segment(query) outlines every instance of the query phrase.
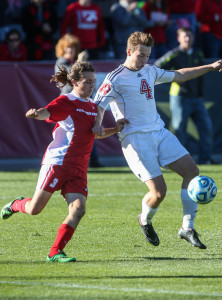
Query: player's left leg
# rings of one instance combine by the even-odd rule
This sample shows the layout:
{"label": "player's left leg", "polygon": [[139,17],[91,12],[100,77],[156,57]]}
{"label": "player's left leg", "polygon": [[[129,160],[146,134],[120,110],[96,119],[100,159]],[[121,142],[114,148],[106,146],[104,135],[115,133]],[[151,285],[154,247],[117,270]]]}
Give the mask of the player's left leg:
{"label": "player's left leg", "polygon": [[199,170],[196,165],[189,153],[176,161],[168,165],[170,169],[175,172],[183,178],[181,193],[181,199],[183,207],[183,221],[182,228],[179,230],[178,235],[179,237],[188,241],[194,246],[202,249],[206,249],[206,246],[199,241],[198,235],[194,228],[194,220],[196,216],[198,204],[193,201],[188,195],[187,190],[188,185],[192,178],[199,175]]}
{"label": "player's left leg", "polygon": [[66,245],[72,237],[81,219],[84,215],[85,214],[85,210],[86,196],[80,193],[68,193],[64,195],[67,202],[69,210],[68,216],[66,217],[64,221],[60,226],[57,233],[57,236],[49,254],[47,257],[47,261],[50,262],[72,262],[76,261],[76,259],[72,257],[72,258],[66,256],[66,255],[63,251]]}

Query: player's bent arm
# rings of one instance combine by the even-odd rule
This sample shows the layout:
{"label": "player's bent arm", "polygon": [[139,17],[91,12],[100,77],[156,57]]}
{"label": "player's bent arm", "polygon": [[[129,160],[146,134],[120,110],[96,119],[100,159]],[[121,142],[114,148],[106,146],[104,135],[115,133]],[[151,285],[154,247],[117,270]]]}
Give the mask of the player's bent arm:
{"label": "player's bent arm", "polygon": [[104,134],[104,130],[102,126],[101,126],[105,110],[105,109],[101,108],[103,107],[97,106],[97,114],[94,125],[92,129],[93,133],[97,136],[102,136]]}
{"label": "player's bent arm", "polygon": [[40,120],[45,120],[49,118],[50,116],[50,115],[49,111],[45,108],[41,108],[39,109],[30,109],[30,110],[26,112],[26,117],[28,118]]}
{"label": "player's bent arm", "polygon": [[178,83],[193,79],[201,76],[211,71],[214,71],[219,70],[220,73],[222,70],[222,60],[219,60],[211,64],[201,66],[190,68],[185,68],[174,71],[175,75],[173,82],[178,82]]}
{"label": "player's bent arm", "polygon": [[129,121],[127,119],[123,118],[118,120],[117,119],[116,126],[113,128],[105,128],[103,129],[104,133],[104,134],[100,136],[96,135],[95,136],[96,139],[100,139],[105,138],[114,134],[122,131],[124,127],[124,125],[129,123]]}

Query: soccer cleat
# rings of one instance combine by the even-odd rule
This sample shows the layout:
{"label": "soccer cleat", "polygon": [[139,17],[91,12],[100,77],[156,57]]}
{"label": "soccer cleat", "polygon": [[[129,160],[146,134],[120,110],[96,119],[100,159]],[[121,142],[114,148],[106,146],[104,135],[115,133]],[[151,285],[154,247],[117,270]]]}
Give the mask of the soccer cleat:
{"label": "soccer cleat", "polygon": [[181,228],[178,233],[178,237],[185,240],[190,243],[195,247],[197,247],[201,249],[205,249],[207,248],[199,239],[199,234],[193,229],[189,230],[185,230],[182,228]]}
{"label": "soccer cleat", "polygon": [[142,225],[140,221],[140,216],[142,215],[138,215],[138,221],[142,229],[143,234],[147,241],[148,242],[154,246],[158,246],[160,242],[159,243],[159,239],[152,225],[152,222],[151,224],[143,225]]}
{"label": "soccer cleat", "polygon": [[22,197],[19,197],[7,204],[2,208],[1,213],[1,218],[3,219],[7,219],[12,216],[12,214],[16,213],[12,210],[12,204],[17,200],[22,200],[25,198],[21,196]]}
{"label": "soccer cleat", "polygon": [[62,263],[75,262],[76,260],[76,258],[72,258],[68,257],[67,256],[63,251],[59,251],[61,252],[51,257],[47,256],[46,261],[49,262],[58,262]]}

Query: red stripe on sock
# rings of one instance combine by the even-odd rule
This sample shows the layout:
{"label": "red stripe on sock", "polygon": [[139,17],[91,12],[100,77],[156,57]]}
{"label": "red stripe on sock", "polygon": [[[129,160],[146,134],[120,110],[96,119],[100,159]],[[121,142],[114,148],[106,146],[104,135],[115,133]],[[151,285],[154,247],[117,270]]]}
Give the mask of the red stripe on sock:
{"label": "red stripe on sock", "polygon": [[25,206],[26,202],[32,200],[31,198],[26,198],[22,200],[15,200],[12,205],[12,210],[15,212],[20,212],[18,211],[25,213],[26,213],[25,208]]}
{"label": "red stripe on sock", "polygon": [[66,224],[61,224],[58,230],[56,239],[53,245],[49,254],[50,258],[51,257],[59,253],[59,249],[61,252],[72,237],[74,233],[75,230],[70,225]]}

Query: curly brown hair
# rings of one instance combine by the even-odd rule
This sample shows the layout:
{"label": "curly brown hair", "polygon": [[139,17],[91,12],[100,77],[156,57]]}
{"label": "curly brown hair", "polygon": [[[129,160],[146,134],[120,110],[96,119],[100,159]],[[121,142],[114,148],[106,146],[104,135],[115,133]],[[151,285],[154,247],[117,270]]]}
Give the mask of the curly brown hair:
{"label": "curly brown hair", "polygon": [[63,36],[63,37],[59,39],[57,44],[56,45],[55,50],[57,59],[63,56],[65,51],[65,48],[70,47],[74,47],[76,50],[76,55],[75,60],[76,60],[80,51],[80,43],[79,39],[75,36],[71,34],[68,33]]}
{"label": "curly brown hair", "polygon": [[84,78],[84,72],[95,72],[95,70],[91,63],[87,62],[75,62],[77,63],[73,64],[69,71],[63,66],[57,66],[59,67],[59,71],[54,75],[52,77],[50,81],[50,82],[54,81],[56,82],[56,86],[60,88],[64,87],[67,83],[72,87],[73,86],[72,81],[73,78],[75,81],[79,81],[83,76]]}

